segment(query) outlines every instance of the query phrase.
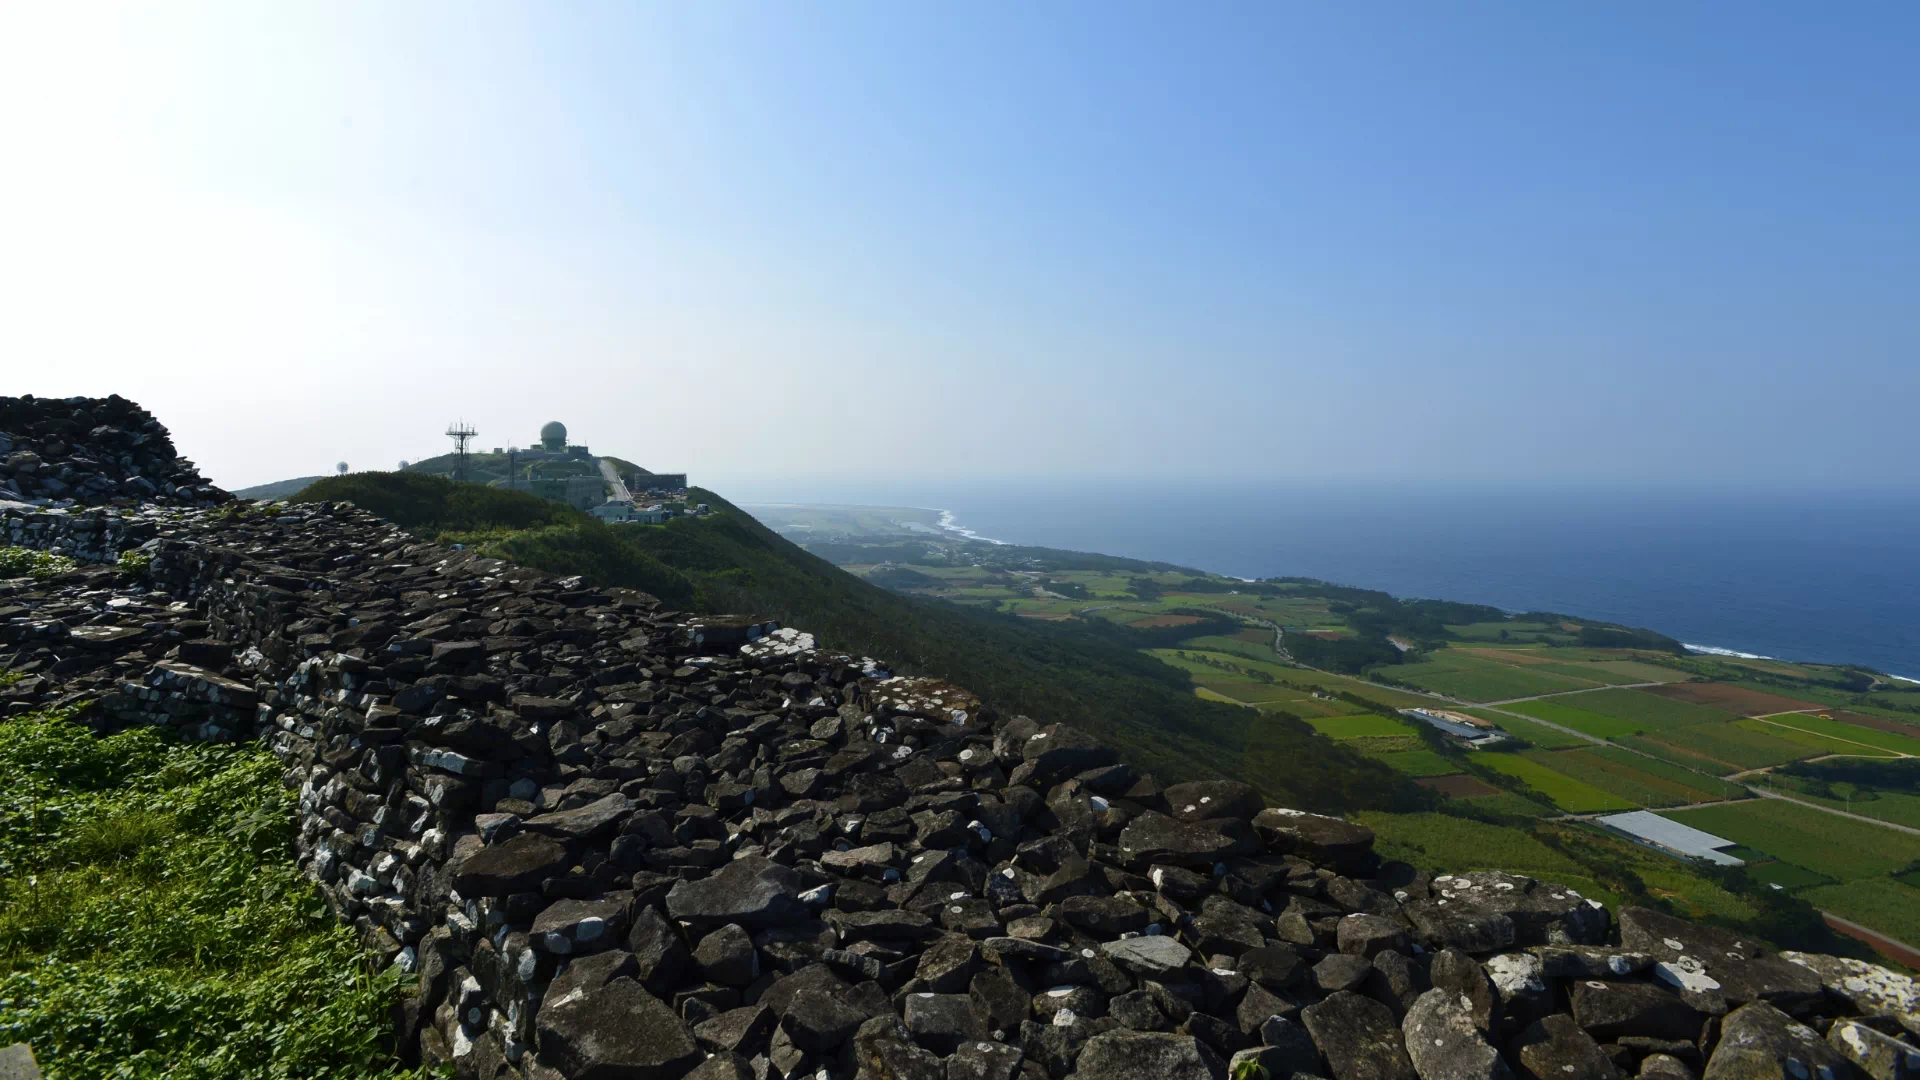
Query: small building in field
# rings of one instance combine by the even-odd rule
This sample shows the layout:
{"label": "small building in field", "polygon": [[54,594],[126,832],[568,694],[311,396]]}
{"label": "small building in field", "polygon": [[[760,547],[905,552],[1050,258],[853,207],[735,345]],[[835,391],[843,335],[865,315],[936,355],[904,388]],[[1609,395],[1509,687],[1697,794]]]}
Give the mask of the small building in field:
{"label": "small building in field", "polygon": [[1462,712],[1432,708],[1413,708],[1403,710],[1403,714],[1422,721],[1450,735],[1474,742],[1496,740],[1504,737],[1504,733],[1495,724]]}

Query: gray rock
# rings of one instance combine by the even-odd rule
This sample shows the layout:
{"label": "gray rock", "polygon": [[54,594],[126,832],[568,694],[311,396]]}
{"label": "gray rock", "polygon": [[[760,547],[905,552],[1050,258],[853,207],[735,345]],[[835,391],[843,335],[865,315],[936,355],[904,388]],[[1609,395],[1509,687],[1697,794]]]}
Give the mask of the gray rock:
{"label": "gray rock", "polygon": [[841,995],[803,988],[793,995],[781,1015],[780,1028],[797,1048],[811,1054],[825,1054],[837,1050],[869,1017],[867,1013],[844,1000]]}
{"label": "gray rock", "polygon": [[701,939],[692,952],[692,957],[699,971],[708,981],[726,986],[745,987],[759,977],[760,969],[758,954],[748,932],[737,924],[728,924],[711,932]]}
{"label": "gray rock", "polygon": [[1872,1080],[1913,1080],[1920,1075],[1920,1048],[1900,1041],[1854,1020],[1843,1019],[1834,1022],[1827,1035],[1827,1042]]}
{"label": "gray rock", "polygon": [[1081,1080],[1226,1080],[1225,1065],[1211,1049],[1192,1036],[1119,1029],[1091,1037],[1079,1053],[1073,1075]]}
{"label": "gray rock", "polygon": [[1355,990],[1363,986],[1374,972],[1372,962],[1365,957],[1342,953],[1328,955],[1312,969],[1313,983],[1324,993]]}
{"label": "gray rock", "polygon": [[1761,942],[1717,928],[1692,923],[1648,909],[1629,907],[1620,912],[1621,941],[1625,949],[1654,957],[1656,977],[1678,989],[1713,992],[1735,1006],[1760,1000],[1797,1015],[1817,1007],[1825,996],[1822,976],[1805,965],[1765,953]]}
{"label": "gray rock", "polygon": [[1571,986],[1571,1006],[1576,1022],[1598,1040],[1615,1041],[1622,1036],[1641,1036],[1653,1038],[1691,1041],[1698,1040],[1704,1017],[1673,994],[1650,984],[1596,980],[1577,980]]}
{"label": "gray rock", "polygon": [[998,1041],[980,1040],[963,1043],[945,1063],[945,1080],[1011,1080],[1020,1074],[1025,1058],[1020,1049]]}
{"label": "gray rock", "polygon": [[1283,808],[1270,808],[1257,813],[1253,822],[1256,833],[1274,852],[1295,854],[1345,873],[1363,871],[1371,860],[1374,835],[1366,826],[1340,819]]}
{"label": "gray rock", "polygon": [[747,1060],[733,1053],[721,1052],[703,1062],[686,1075],[685,1080],[752,1080],[753,1074]]}
{"label": "gray rock", "polygon": [[1779,953],[1782,959],[1813,971],[1821,980],[1827,993],[1847,1003],[1863,1015],[1889,1017],[1896,1020],[1911,1034],[1920,1036],[1920,982],[1878,965],[1855,959],[1796,952]]}
{"label": "gray rock", "polygon": [[916,1043],[942,1056],[953,1054],[962,1042],[985,1040],[989,1034],[986,1018],[968,994],[913,993],[906,995],[903,1005],[903,1018],[907,1031]]}
{"label": "gray rock", "polygon": [[652,906],[644,906],[635,911],[627,938],[627,946],[637,965],[637,978],[646,989],[657,995],[667,995],[673,990],[692,959],[678,929],[670,924]]}
{"label": "gray rock", "polygon": [[1811,1028],[1764,1001],[1741,1006],[1722,1020],[1720,1037],[1703,1072],[1704,1080],[1845,1080],[1851,1067],[1847,1056],[1826,1042]]}
{"label": "gray rock", "polygon": [[1434,956],[1428,973],[1434,989],[1443,990],[1456,998],[1464,998],[1470,1003],[1469,1009],[1477,1029],[1490,1036],[1494,1035],[1493,1022],[1499,998],[1491,982],[1481,965],[1460,949],[1450,948]]}
{"label": "gray rock", "polygon": [[858,1080],[945,1080],[944,1066],[937,1056],[909,1040],[899,1019],[890,1013],[861,1023],[853,1037],[853,1059]]}
{"label": "gray rock", "polygon": [[766,1050],[778,1020],[770,1009],[756,1004],[722,1012],[694,1026],[693,1033],[696,1043],[710,1052],[730,1052],[750,1058]]}
{"label": "gray rock", "polygon": [[609,833],[632,812],[632,804],[627,796],[614,792],[576,809],[546,813],[526,819],[523,824],[526,831],[576,841]]}
{"label": "gray rock", "polygon": [[669,1080],[685,1075],[705,1057],[684,1025],[667,1005],[646,992],[635,980],[621,977],[592,992],[579,990],[544,1003],[536,1018],[540,1057],[572,1080]]}
{"label": "gray rock", "polygon": [[544,951],[559,955],[576,955],[600,951],[617,946],[627,928],[627,902],[624,898],[592,901],[562,899],[548,906],[532,923],[531,940]]}
{"label": "gray rock", "polygon": [[1239,850],[1239,845],[1231,838],[1202,824],[1183,822],[1164,814],[1148,810],[1129,822],[1119,836],[1119,848],[1132,866],[1144,867],[1154,863],[1191,867],[1209,867]]}
{"label": "gray rock", "polygon": [[1194,959],[1191,949],[1173,938],[1162,935],[1148,935],[1107,943],[1101,946],[1102,952],[1116,964],[1139,975],[1151,978],[1162,979],[1180,970]]}
{"label": "gray rock", "polygon": [[1213,780],[1173,784],[1162,792],[1172,814],[1179,821],[1192,822],[1216,818],[1251,819],[1264,808],[1264,801],[1255,788],[1243,782],[1224,780]]}
{"label": "gray rock", "polygon": [[1621,1080],[1618,1068],[1592,1037],[1567,1014],[1555,1014],[1534,1022],[1516,1036],[1510,1046],[1510,1056],[1524,1080]]}
{"label": "gray rock", "polygon": [[707,929],[734,922],[751,929],[786,925],[809,918],[807,906],[799,899],[802,885],[797,874],[790,868],[756,855],[734,860],[711,875],[696,881],[682,881],[673,886],[665,898],[669,916]]}
{"label": "gray rock", "polygon": [[452,887],[463,897],[472,898],[505,896],[513,893],[537,891],[545,880],[564,874],[571,863],[566,847],[540,834],[523,833],[494,846],[481,848],[466,858],[452,876]]}
{"label": "gray rock", "polygon": [[1697,1073],[1687,1063],[1672,1055],[1661,1053],[1651,1053],[1642,1059],[1638,1073],[1639,1080],[1697,1080]]}
{"label": "gray rock", "polygon": [[1326,1059],[1335,1080],[1411,1080],[1417,1075],[1407,1053],[1399,1026],[1386,1006],[1370,998],[1342,990],[1301,1011],[1302,1020],[1322,1058]]}
{"label": "gray rock", "polygon": [[1407,952],[1411,944],[1404,924],[1397,920],[1377,915],[1354,913],[1341,919],[1338,926],[1337,939],[1339,952],[1371,958],[1383,950]]}
{"label": "gray rock", "polygon": [[1402,1028],[1407,1054],[1421,1080],[1508,1080],[1512,1074],[1476,1021],[1475,1004],[1470,998],[1434,988],[1421,995],[1408,1010]]}

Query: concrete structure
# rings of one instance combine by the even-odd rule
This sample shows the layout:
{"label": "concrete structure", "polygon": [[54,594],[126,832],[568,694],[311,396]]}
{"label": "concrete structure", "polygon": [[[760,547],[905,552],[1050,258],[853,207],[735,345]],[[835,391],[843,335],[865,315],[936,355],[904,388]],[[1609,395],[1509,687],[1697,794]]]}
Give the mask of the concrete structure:
{"label": "concrete structure", "polygon": [[624,501],[610,498],[608,501],[592,508],[588,512],[597,519],[610,523],[632,521],[636,512],[631,501]]}
{"label": "concrete structure", "polygon": [[687,490],[688,485],[687,474],[659,473],[647,473],[643,474],[633,474],[626,478],[627,487],[636,492],[674,492]]}
{"label": "concrete structure", "polygon": [[1744,861],[1717,849],[1735,846],[1735,842],[1691,827],[1647,811],[1636,811],[1605,816],[1595,819],[1597,823],[1638,842],[1684,858],[1694,858],[1726,866],[1743,866]]}

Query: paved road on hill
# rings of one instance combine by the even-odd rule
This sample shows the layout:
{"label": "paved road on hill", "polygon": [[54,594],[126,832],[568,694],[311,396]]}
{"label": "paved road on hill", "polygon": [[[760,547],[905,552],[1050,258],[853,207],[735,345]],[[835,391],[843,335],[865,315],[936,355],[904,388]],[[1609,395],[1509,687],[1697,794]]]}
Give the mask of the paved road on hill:
{"label": "paved road on hill", "polygon": [[607,458],[597,458],[596,463],[604,479],[611,489],[610,501],[631,502],[632,496],[617,469]]}

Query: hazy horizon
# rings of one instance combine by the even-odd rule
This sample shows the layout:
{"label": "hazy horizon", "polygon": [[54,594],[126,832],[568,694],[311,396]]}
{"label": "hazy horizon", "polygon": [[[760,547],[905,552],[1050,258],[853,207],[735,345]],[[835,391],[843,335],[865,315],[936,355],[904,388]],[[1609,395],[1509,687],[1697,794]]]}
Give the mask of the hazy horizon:
{"label": "hazy horizon", "polygon": [[1920,8],[1423,6],[1212,6],[1070,3],[1041,8],[435,3],[10,7],[0,14],[0,201],[1,393],[124,394],[153,410],[215,481],[230,487],[441,454],[456,416],[477,425],[482,448],[530,443],[543,421],[564,420],[576,440],[732,493],[786,477],[904,488],[958,478],[1212,478],[1224,482],[1511,487],[1610,486],[1909,492],[1920,433],[1908,403],[1920,386],[1920,213],[1912,42]]}

